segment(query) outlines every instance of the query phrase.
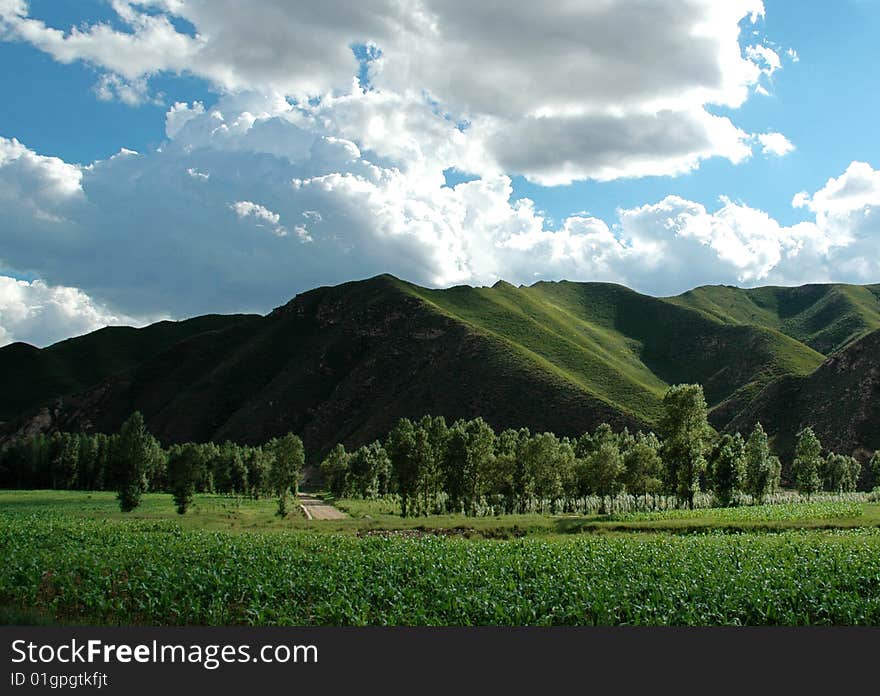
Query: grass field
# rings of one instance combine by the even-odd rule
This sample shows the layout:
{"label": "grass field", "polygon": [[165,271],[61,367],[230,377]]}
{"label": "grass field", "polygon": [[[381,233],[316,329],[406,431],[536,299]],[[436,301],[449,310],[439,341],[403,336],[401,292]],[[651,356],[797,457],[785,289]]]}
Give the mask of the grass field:
{"label": "grass field", "polygon": [[198,495],[191,513],[176,515],[169,495],[147,494],[135,513],[119,513],[113,494],[60,491],[2,491],[0,501],[0,623],[340,625],[602,624],[880,624],[880,506],[876,503],[822,502],[595,517],[524,515],[495,518],[467,518],[457,515],[402,520],[391,501],[335,501],[351,515],[346,520],[310,521],[299,515],[277,518],[274,502]]}
{"label": "grass field", "polygon": [[510,538],[525,536],[552,536],[557,534],[644,531],[683,533],[713,530],[734,531],[812,529],[847,529],[880,526],[880,502],[821,502],[734,508],[685,510],[607,515],[559,515],[521,514],[490,517],[469,517],[462,514],[453,514],[400,518],[399,505],[394,500],[326,499],[350,516],[342,520],[307,520],[295,505],[287,518],[278,518],[274,499],[257,500],[219,495],[196,494],[192,508],[183,516],[176,514],[170,494],[154,493],[145,494],[139,507],[131,513],[120,513],[114,492],[44,491],[0,491],[0,515],[50,515],[73,519],[146,522],[173,521],[186,530],[226,531],[231,533],[269,531],[359,534],[409,530],[454,533],[469,537]]}

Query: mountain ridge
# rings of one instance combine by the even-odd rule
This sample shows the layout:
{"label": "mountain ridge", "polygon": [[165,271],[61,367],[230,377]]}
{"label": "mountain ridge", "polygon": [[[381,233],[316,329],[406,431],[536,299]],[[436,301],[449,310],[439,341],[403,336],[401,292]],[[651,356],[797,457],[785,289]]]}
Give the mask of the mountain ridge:
{"label": "mountain ridge", "polygon": [[303,434],[308,451],[319,454],[338,441],[355,446],[383,434],[397,418],[432,413],[449,418],[483,416],[496,427],[527,427],[574,435],[605,420],[618,427],[649,428],[656,424],[664,391],[675,382],[703,383],[714,426],[720,429],[761,416],[788,382],[808,379],[833,356],[841,354],[880,327],[880,286],[829,285],[741,290],[725,286],[704,286],[672,298],[651,297],[617,284],[539,281],[526,287],[500,281],[489,287],[424,288],[385,274],[373,278],[305,291],[266,315],[206,315],[165,327],[139,329],[145,345],[107,354],[108,335],[97,332],[72,340],[79,350],[24,347],[22,343],[0,348],[0,377],[19,369],[18,384],[26,384],[35,372],[22,358],[71,363],[62,373],[77,372],[77,380],[56,380],[54,394],[38,389],[29,402],[0,395],[0,413],[13,416],[3,428],[7,438],[32,429],[112,430],[134,409],[143,411],[150,429],[165,442],[217,439],[257,442],[290,429]]}

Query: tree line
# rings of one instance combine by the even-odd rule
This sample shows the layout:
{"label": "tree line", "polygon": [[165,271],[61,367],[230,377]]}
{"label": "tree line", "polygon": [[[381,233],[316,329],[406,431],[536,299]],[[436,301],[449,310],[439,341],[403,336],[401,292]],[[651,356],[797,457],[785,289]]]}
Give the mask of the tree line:
{"label": "tree line", "polygon": [[135,411],[114,435],[56,432],[49,435],[40,434],[9,444],[0,454],[0,487],[24,489],[38,488],[116,491],[122,511],[134,510],[139,504],[142,494],[149,491],[172,492],[178,512],[185,513],[196,492],[242,495],[256,498],[278,496],[279,514],[286,515],[291,495],[296,493],[305,460],[302,440],[293,433],[273,439],[261,446],[245,446],[230,442],[174,444],[166,449],[147,431],[142,414]]}
{"label": "tree line", "polygon": [[[679,506],[693,507],[696,494],[711,492],[715,503],[724,506],[761,502],[779,489],[782,467],[759,423],[748,436],[716,433],[708,423],[708,409],[700,385],[676,385],[666,393],[657,432],[615,432],[606,423],[573,439],[521,428],[496,432],[481,417],[447,424],[443,417],[401,418],[384,439],[348,452],[342,444],[336,445],[319,465],[327,486],[335,497],[379,498],[397,496],[404,516],[460,511],[474,516],[487,507],[506,513],[533,511],[535,501],[549,501],[551,510],[577,511],[577,502],[591,496],[599,499],[599,512],[605,512],[607,503],[623,493],[656,503],[658,496],[673,497]],[[302,440],[292,433],[255,447],[228,442],[175,444],[165,449],[147,430],[141,413],[134,413],[115,434],[54,433],[17,440],[0,452],[0,487],[96,490],[115,490],[123,511],[136,508],[144,491],[171,492],[178,512],[185,513],[196,492],[278,498],[279,513],[285,515],[306,463]],[[832,453],[824,455],[820,441],[809,427],[799,433],[790,475],[796,489],[808,496],[822,490],[837,493],[856,491],[862,465],[853,457]],[[880,482],[880,453],[875,452],[870,464],[874,482]]]}
{"label": "tree line", "polygon": [[[614,432],[607,423],[577,438],[559,437],[552,433],[532,433],[527,429],[507,429],[498,434],[482,419],[460,420],[448,425],[443,417],[426,416],[419,420],[400,419],[382,443],[378,441],[349,453],[338,443],[322,461],[321,470],[332,494],[338,497],[376,498],[396,493],[404,516],[456,511],[472,515],[487,504],[506,513],[527,512],[535,499],[549,501],[551,510],[576,511],[577,501],[592,496],[600,498],[599,513],[605,513],[607,503],[622,493],[656,500],[657,495],[673,496],[680,506],[692,507],[699,491],[711,492],[717,505],[730,506],[747,501],[758,504],[779,489],[782,470],[780,459],[771,452],[768,437],[759,422],[747,438],[738,433],[718,435],[708,423],[708,409],[700,385],[677,385],[667,391],[657,433]],[[821,443],[809,426],[799,433],[791,473],[796,489],[808,496],[822,490],[836,493],[855,492],[862,466],[854,457],[831,453],[823,457]],[[880,453],[875,453],[871,463],[875,481],[880,481]]]}

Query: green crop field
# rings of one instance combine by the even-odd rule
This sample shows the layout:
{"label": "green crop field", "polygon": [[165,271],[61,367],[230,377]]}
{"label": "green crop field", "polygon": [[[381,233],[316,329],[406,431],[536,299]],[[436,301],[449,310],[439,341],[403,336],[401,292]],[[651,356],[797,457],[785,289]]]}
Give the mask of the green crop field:
{"label": "green crop field", "polygon": [[843,519],[858,519],[863,513],[863,506],[858,502],[827,502],[779,504],[698,510],[676,509],[646,512],[639,512],[611,515],[609,519],[624,521],[651,521],[681,519],[711,519],[719,522],[734,521],[758,521],[762,522],[781,521],[797,521]]}
{"label": "green crop field", "polygon": [[[147,494],[136,512],[125,515],[114,510],[113,494],[40,491],[0,492],[0,619],[3,623],[340,625],[605,624],[880,624],[880,505],[849,501],[784,504],[720,510],[671,511],[642,515],[591,517],[520,515],[503,518],[466,518],[454,515],[401,520],[386,501],[349,501],[349,519],[323,522],[273,516],[273,502],[199,495],[189,514],[176,516],[169,495]],[[478,537],[502,530],[517,530],[525,538],[491,539]]]}
{"label": "green crop field", "polygon": [[0,517],[0,593],[4,606],[62,621],[117,624],[392,624],[397,625],[552,624],[880,624],[880,534],[877,530],[686,536],[654,535],[496,541],[432,537],[398,538],[276,533],[233,534],[187,530],[172,522],[118,523],[33,516]]}

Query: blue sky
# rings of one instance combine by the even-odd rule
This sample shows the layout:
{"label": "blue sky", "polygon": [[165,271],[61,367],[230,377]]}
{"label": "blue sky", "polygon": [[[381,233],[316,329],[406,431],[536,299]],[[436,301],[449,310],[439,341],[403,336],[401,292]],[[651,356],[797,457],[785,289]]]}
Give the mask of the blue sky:
{"label": "blue sky", "polygon": [[634,12],[631,0],[616,0],[600,13],[587,7],[566,17],[514,4],[507,15],[492,15],[488,3],[472,9],[427,2],[439,31],[426,35],[406,10],[378,0],[342,17],[329,1],[323,11],[285,3],[102,2],[97,0],[0,1],[0,143],[0,183],[8,190],[0,226],[0,343],[15,339],[41,343],[109,323],[133,323],[210,311],[264,311],[309,287],[388,271],[428,285],[563,278],[614,281],[654,294],[670,294],[703,283],[878,282],[874,206],[880,204],[880,146],[874,132],[880,91],[875,44],[880,31],[880,2],[731,2],[726,11],[701,0],[674,0]]}

